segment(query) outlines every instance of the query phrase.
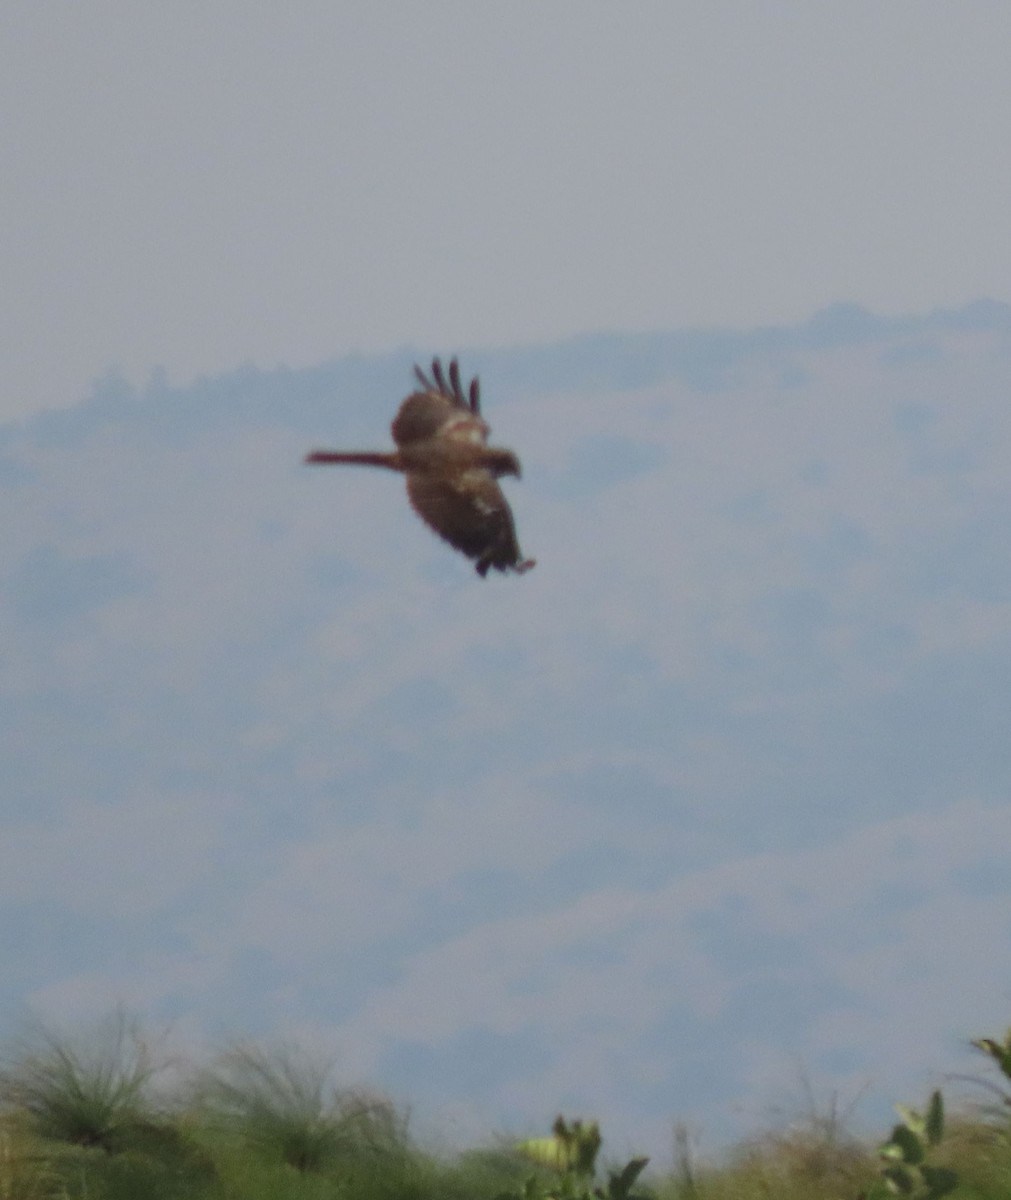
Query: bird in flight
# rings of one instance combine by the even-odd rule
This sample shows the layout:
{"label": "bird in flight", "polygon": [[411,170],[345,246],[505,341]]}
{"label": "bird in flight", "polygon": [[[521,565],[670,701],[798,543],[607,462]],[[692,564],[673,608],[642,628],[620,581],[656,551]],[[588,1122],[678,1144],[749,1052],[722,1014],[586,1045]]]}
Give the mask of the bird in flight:
{"label": "bird in flight", "polygon": [[511,450],[488,446],[489,427],[480,415],[480,387],[476,376],[464,393],[457,359],[450,360],[447,377],[438,358],[433,359],[430,377],[415,365],[415,375],[420,386],[403,401],[390,429],[397,449],[389,452],[352,452],[316,450],[306,456],[306,464],[353,464],[384,467],[405,474],[408,498],[416,513],[444,540],[471,559],[483,578],[491,567],[502,572],[522,573],[535,566],[535,559],[522,559],[511,509],[497,481],[503,475],[521,476],[519,459]]}

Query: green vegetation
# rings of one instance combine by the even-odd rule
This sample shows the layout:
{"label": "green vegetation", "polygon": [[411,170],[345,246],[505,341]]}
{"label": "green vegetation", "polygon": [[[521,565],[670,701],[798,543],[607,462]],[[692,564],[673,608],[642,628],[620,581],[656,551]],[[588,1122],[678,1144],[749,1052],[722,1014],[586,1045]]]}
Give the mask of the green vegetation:
{"label": "green vegetation", "polygon": [[193,1107],[206,1127],[218,1131],[224,1141],[245,1152],[252,1148],[260,1158],[284,1165],[304,1174],[387,1168],[393,1160],[403,1158],[407,1143],[406,1124],[388,1101],[326,1086],[334,1064],[316,1061],[286,1046],[273,1051],[254,1046],[235,1046],[196,1078]]}
{"label": "green vegetation", "polygon": [[[740,1146],[717,1164],[694,1163],[685,1129],[674,1129],[677,1160],[673,1167],[646,1175],[647,1158],[601,1166],[602,1135],[597,1122],[557,1118],[549,1135],[447,1156],[434,1155],[411,1140],[405,1116],[388,1099],[333,1084],[333,1066],[289,1047],[232,1046],[207,1066],[187,1073],[157,1054],[134,1021],[120,1014],[75,1040],[39,1028],[0,1062],[0,1200],[516,1200],[883,1200],[895,1196],[918,1200],[1011,1200],[1011,1032],[1002,1040],[983,1038],[972,1043],[1001,1074],[1002,1082],[973,1081],[1001,1100],[948,1117],[940,1091],[933,1092],[922,1112],[897,1105],[899,1120],[882,1145],[869,1147],[847,1133],[834,1107],[821,1114],[812,1102],[803,1121]],[[158,1087],[175,1066],[174,1085]]]}
{"label": "green vegetation", "polygon": [[0,1070],[0,1080],[5,1106],[19,1112],[42,1139],[84,1147],[97,1147],[109,1153],[126,1148],[133,1134],[147,1122],[147,1097],[157,1066],[135,1023],[118,1011],[112,1019],[76,1045],[40,1027],[20,1049],[14,1062]]}
{"label": "green vegetation", "polygon": [[[632,1159],[620,1170],[608,1172],[607,1187],[593,1186],[597,1171],[597,1159],[602,1143],[598,1123],[575,1120],[569,1125],[562,1116],[557,1116],[550,1137],[530,1139],[517,1144],[516,1151],[539,1167],[547,1169],[556,1177],[548,1184],[536,1175],[530,1176],[517,1196],[517,1200],[637,1200],[630,1190],[649,1161],[646,1157]],[[513,1200],[504,1195],[500,1200]]]}
{"label": "green vegetation", "polygon": [[912,1197],[916,1200],[939,1200],[957,1186],[957,1174],[949,1168],[931,1165],[927,1161],[928,1153],[941,1142],[944,1129],[944,1107],[940,1090],[931,1095],[925,1114],[902,1106],[896,1106],[902,1121],[894,1127],[890,1138],[879,1148],[880,1178],[867,1192],[868,1200],[884,1200],[896,1194]]}

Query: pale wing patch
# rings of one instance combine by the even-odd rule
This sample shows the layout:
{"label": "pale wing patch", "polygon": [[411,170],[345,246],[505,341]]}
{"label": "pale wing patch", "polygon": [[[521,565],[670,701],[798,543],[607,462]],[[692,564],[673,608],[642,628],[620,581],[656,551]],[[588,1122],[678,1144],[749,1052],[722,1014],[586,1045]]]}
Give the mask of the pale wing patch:
{"label": "pale wing patch", "polygon": [[444,422],[441,431],[442,436],[471,444],[484,446],[487,442],[489,428],[483,420],[470,414],[456,413]]}

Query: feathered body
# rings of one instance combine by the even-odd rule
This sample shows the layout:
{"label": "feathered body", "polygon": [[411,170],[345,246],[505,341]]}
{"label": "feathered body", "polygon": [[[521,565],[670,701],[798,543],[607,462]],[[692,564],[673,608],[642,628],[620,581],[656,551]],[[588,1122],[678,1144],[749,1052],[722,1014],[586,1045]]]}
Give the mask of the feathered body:
{"label": "feathered body", "polygon": [[520,475],[520,463],[512,451],[487,445],[489,428],[480,415],[480,388],[476,376],[464,393],[456,358],[449,363],[448,380],[437,357],[428,376],[416,365],[415,373],[421,388],[405,398],[390,428],[396,448],[389,452],[314,451],[304,460],[311,464],[353,464],[385,467],[405,474],[408,497],[415,511],[436,533],[475,562],[476,569],[483,578],[490,568],[521,573],[535,565],[535,560],[521,558],[512,513],[497,480],[504,475]]}

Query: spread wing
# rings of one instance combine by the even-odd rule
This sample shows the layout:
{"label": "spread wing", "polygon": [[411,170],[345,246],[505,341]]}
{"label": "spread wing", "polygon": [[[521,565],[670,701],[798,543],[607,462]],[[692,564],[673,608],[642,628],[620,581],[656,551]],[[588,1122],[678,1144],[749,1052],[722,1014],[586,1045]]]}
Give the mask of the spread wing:
{"label": "spread wing", "polygon": [[439,393],[449,399],[458,407],[467,409],[475,415],[480,415],[480,387],[478,377],[472,378],[467,395],[463,390],[458,361],[455,357],[450,361],[448,385],[439,358],[435,356],[432,363],[431,377],[427,377],[416,364],[414,370],[417,378],[425,390]]}
{"label": "spread wing", "polygon": [[522,571],[533,563],[522,563],[511,510],[502,491],[490,472],[482,468],[474,468],[451,476],[409,473],[406,480],[408,496],[414,510],[439,536],[476,562],[476,568],[483,577],[491,566],[503,572],[510,569]]}
{"label": "spread wing", "polygon": [[489,428],[480,416],[479,382],[476,377],[472,380],[468,394],[464,392],[456,358],[450,362],[448,382],[439,360],[435,358],[430,378],[417,365],[414,372],[422,388],[406,398],[391,426],[392,435],[397,445],[402,446],[436,437],[446,437],[483,445],[487,442]]}

